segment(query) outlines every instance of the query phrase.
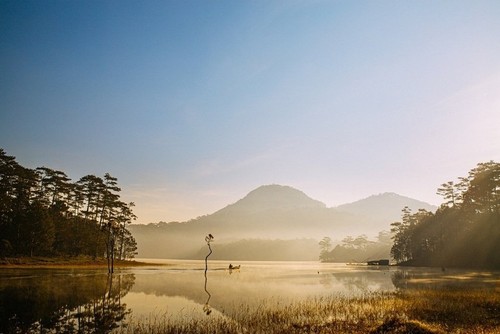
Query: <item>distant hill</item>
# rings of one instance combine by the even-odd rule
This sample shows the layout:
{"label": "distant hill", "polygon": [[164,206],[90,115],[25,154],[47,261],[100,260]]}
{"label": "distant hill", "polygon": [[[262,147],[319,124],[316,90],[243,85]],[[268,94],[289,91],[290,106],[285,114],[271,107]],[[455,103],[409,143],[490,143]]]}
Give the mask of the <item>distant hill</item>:
{"label": "distant hill", "polygon": [[378,222],[394,222],[401,218],[401,211],[406,205],[415,212],[419,209],[423,209],[433,212],[438,208],[425,202],[396,194],[396,193],[387,192],[380,194],[371,196],[367,198],[359,200],[355,202],[341,205],[334,208],[340,211],[353,214],[359,216],[364,216],[377,221]]}
{"label": "distant hill", "polygon": [[[416,211],[419,207],[433,209],[428,204],[391,193],[373,196],[363,200],[333,208],[327,208],[325,204],[309,197],[301,191],[288,186],[276,185],[266,185],[253,190],[243,198],[212,214],[181,223],[163,223],[144,225],[131,225],[130,229],[138,243],[138,257],[165,258],[200,258],[200,249],[205,248],[204,237],[209,233],[214,235],[216,244],[228,246],[218,246],[228,259],[237,254],[239,259],[244,259],[246,249],[248,260],[252,260],[253,249],[265,243],[258,243],[257,239],[266,240],[265,244],[267,248],[271,240],[287,240],[291,242],[281,243],[282,247],[272,247],[273,253],[269,255],[269,259],[278,260],[296,260],[296,255],[289,250],[295,246],[308,254],[301,253],[301,259],[317,259],[319,252],[309,247],[304,248],[304,238],[318,240],[326,235],[339,240],[348,235],[375,235],[382,230],[388,230],[392,222],[399,219],[402,208],[407,205]],[[247,245],[245,250],[236,251],[234,245]],[[253,240],[250,242],[238,242],[242,240]],[[264,255],[259,253],[259,260]],[[219,253],[218,258],[223,255]]]}
{"label": "distant hill", "polygon": [[[283,260],[310,261],[318,259],[318,241],[313,239],[294,239],[288,240],[272,239],[243,239],[238,241],[225,243],[215,243],[211,246],[213,251],[209,259],[216,260],[225,260],[240,261],[244,260],[263,261],[278,261]],[[191,258],[200,260],[205,258],[207,254],[207,245],[199,249],[197,253],[192,255]]]}

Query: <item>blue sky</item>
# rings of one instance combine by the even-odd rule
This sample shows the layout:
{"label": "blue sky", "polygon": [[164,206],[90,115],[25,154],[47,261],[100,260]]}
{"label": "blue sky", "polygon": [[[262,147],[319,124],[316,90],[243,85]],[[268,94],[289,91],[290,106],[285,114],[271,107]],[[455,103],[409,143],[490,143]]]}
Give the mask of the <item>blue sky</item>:
{"label": "blue sky", "polygon": [[442,183],[464,175],[479,162],[500,159],[500,1],[118,1],[0,1],[0,9],[0,146],[26,167],[45,166],[64,171],[75,181],[87,174],[103,175],[107,171],[120,180],[123,201],[135,201],[140,223],[189,219],[213,212],[243,197],[246,193],[263,184],[285,184],[299,189],[331,207],[388,191],[439,204],[436,188]]}

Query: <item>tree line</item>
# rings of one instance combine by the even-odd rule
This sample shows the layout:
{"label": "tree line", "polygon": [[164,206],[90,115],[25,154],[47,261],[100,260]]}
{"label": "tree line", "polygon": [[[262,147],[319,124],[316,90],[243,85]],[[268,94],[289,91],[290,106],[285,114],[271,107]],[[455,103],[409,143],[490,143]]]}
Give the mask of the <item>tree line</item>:
{"label": "tree line", "polygon": [[480,163],[468,173],[467,177],[461,177],[456,181],[450,181],[441,185],[436,192],[442,196],[444,201],[435,213],[422,210],[414,213],[406,206],[402,211],[402,220],[392,224],[393,242],[391,254],[395,261],[402,264],[432,266],[450,266],[500,268],[500,164],[493,161]]}
{"label": "tree line", "polygon": [[32,169],[21,166],[13,156],[8,156],[4,150],[0,148],[0,257],[41,256],[90,256],[95,259],[105,257],[111,269],[114,260],[133,258],[137,248],[136,242],[127,227],[136,217],[133,212],[134,203],[126,203],[120,200],[120,190],[116,178],[107,173],[102,177],[87,174],[74,183],[64,172],[45,167]]}
{"label": "tree line", "polygon": [[356,237],[350,236],[345,237],[339,244],[333,247],[331,237],[325,237],[319,242],[320,252],[319,260],[323,262],[359,263],[371,260],[388,259],[388,258],[392,244],[391,235],[389,231],[380,231],[375,241],[370,240],[366,235],[360,235]]}

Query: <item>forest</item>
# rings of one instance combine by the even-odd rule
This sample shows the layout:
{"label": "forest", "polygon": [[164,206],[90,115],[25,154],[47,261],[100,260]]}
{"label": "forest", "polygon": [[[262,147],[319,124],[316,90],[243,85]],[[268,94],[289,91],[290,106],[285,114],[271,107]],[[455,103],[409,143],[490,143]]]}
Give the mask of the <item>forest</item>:
{"label": "forest", "polygon": [[137,247],[136,241],[127,227],[136,217],[133,212],[134,203],[126,203],[120,200],[120,189],[116,178],[107,173],[102,177],[87,174],[74,183],[64,172],[44,167],[32,169],[21,166],[13,156],[8,156],[4,150],[0,148],[0,258],[13,257],[58,256],[69,257],[86,256],[95,259],[104,257],[109,261],[129,259],[134,257]]}
{"label": "forest", "polygon": [[352,236],[348,236],[342,239],[340,243],[333,247],[331,237],[325,237],[320,241],[319,241],[320,253],[319,259],[323,262],[350,263],[360,263],[372,260],[386,259],[389,258],[392,244],[391,234],[387,231],[382,231],[378,233],[375,241],[369,239],[366,235]]}
{"label": "forest", "polygon": [[438,188],[437,193],[443,197],[444,201],[435,213],[424,210],[413,212],[407,207],[403,208],[401,221],[392,223],[393,243],[391,254],[394,260],[400,264],[425,266],[488,268],[500,268],[500,164],[493,161],[480,163],[468,173],[467,177],[461,177],[456,181],[450,181],[443,184]]}

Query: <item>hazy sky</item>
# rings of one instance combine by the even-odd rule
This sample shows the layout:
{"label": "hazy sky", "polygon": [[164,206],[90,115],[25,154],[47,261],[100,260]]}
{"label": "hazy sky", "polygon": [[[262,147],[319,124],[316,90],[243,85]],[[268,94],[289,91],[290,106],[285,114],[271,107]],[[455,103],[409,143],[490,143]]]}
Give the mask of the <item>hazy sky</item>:
{"label": "hazy sky", "polygon": [[66,172],[74,181],[87,174],[104,175],[105,171],[118,178],[123,201],[135,201],[140,223],[189,219],[213,212],[243,197],[250,191],[263,184],[288,184],[331,206],[390,191],[439,205],[436,189],[442,183],[464,175],[479,162],[500,159],[500,1],[424,1],[232,1],[10,1],[0,0],[0,146],[25,167],[45,166]]}

